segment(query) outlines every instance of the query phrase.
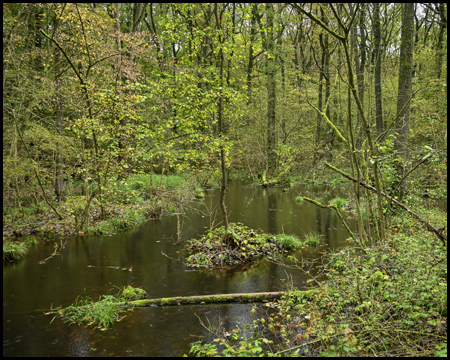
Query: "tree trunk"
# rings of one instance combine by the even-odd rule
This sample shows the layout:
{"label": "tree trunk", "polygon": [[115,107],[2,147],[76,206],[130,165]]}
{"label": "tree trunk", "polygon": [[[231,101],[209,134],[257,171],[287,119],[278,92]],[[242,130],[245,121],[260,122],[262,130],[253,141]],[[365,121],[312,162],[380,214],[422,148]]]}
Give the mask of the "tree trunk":
{"label": "tree trunk", "polygon": [[248,104],[250,104],[252,100],[252,78],[254,55],[254,50],[253,46],[257,33],[256,25],[257,17],[257,13],[258,9],[257,8],[258,4],[252,3],[254,4],[250,4],[251,8],[251,23],[250,34],[249,55],[247,71],[247,88]]}
{"label": "tree trunk", "polygon": [[[323,46],[323,34],[320,34],[319,37],[321,48],[322,50],[320,68],[319,80],[318,95],[318,108],[322,113],[323,107],[323,86],[324,72],[325,52]],[[313,162],[313,166],[315,167],[320,157],[318,152],[321,148],[320,144],[321,140],[321,126],[322,114],[318,113],[315,142],[315,150]]]}
{"label": "tree trunk", "polygon": [[[62,201],[64,196],[64,177],[62,169],[63,167],[63,144],[60,142],[64,134],[64,122],[62,102],[60,93],[61,83],[61,79],[56,79],[56,88],[57,88],[55,109],[56,115],[56,126],[58,133],[58,144],[56,151],[56,158],[55,191],[56,196],[58,201]],[[56,76],[60,75],[60,53],[59,49],[55,45],[54,50],[54,64],[55,72]]]}
{"label": "tree trunk", "polygon": [[[177,305],[192,304],[215,303],[246,302],[261,302],[265,300],[270,300],[279,298],[285,294],[285,292],[263,292],[259,293],[240,293],[228,294],[206,295],[182,297],[175,297],[152,299],[135,300],[133,301],[117,303],[119,306],[132,307],[139,307],[165,305]],[[311,296],[313,292],[318,290],[310,290],[306,291],[302,291],[294,292]]]}
{"label": "tree trunk", "polygon": [[436,78],[439,79],[441,78],[443,60],[445,51],[443,48],[444,46],[444,40],[445,30],[447,26],[446,13],[446,4],[442,3],[437,4],[440,19],[439,20],[439,31],[438,40],[436,46]]}
{"label": "tree trunk", "polygon": [[[361,2],[360,23],[360,51],[359,55],[360,59],[359,67],[357,67],[357,72],[358,94],[361,101],[362,106],[364,107],[365,77],[364,75],[366,58],[366,54],[365,23],[366,19],[365,18],[365,4]],[[364,130],[362,126],[361,126],[358,137],[358,147],[359,149],[361,144],[364,138]],[[361,124],[361,118],[358,123]]]}
{"label": "tree trunk", "polygon": [[376,109],[376,120],[377,134],[379,138],[382,135],[384,131],[383,117],[382,108],[382,99],[381,76],[381,33],[380,10],[380,3],[374,3],[374,41],[375,63],[375,87]]}
{"label": "tree trunk", "polygon": [[266,40],[267,58],[267,75],[268,83],[267,87],[268,93],[268,114],[267,137],[267,150],[268,172],[272,177],[276,169],[276,131],[275,127],[276,123],[276,93],[275,70],[275,66],[274,59],[275,61],[274,46],[274,36],[273,32],[274,26],[274,13],[273,4],[267,2],[266,6],[267,20],[267,36]]}
{"label": "tree trunk", "polygon": [[[325,112],[329,120],[331,120],[331,109],[329,103],[329,99],[331,95],[330,67],[330,59],[331,55],[329,49],[329,39],[328,34],[325,34],[324,39],[324,50],[325,54],[324,61],[324,67],[325,89],[325,105],[326,107]],[[335,136],[336,135],[335,131],[330,131],[330,126],[327,126],[327,149],[326,158],[331,162],[333,158],[332,150],[333,151]]]}
{"label": "tree trunk", "polygon": [[[398,155],[402,160],[397,163],[397,173],[401,179],[406,172],[406,165],[408,158],[407,137],[409,129],[410,109],[410,102],[412,95],[413,52],[414,38],[414,3],[406,3],[402,5],[402,19],[401,42],[400,54],[399,75],[397,110],[396,132],[398,133],[394,144],[394,148]],[[403,182],[400,188],[400,198],[402,197],[405,187]]]}
{"label": "tree trunk", "polygon": [[[219,65],[219,82],[220,86],[218,102],[218,119],[219,137],[225,142],[224,133],[223,105],[223,96],[222,91],[224,83],[224,58],[222,46],[222,37],[223,36],[219,35],[219,43],[220,45],[218,67]],[[221,163],[220,167],[222,175],[221,194],[220,200],[220,204],[225,224],[225,227],[228,227],[228,218],[227,211],[225,203],[225,199],[227,187],[227,183],[226,160],[226,155],[223,142],[220,146],[220,153]],[[216,2],[214,9],[215,9],[216,24],[220,31],[222,30],[221,21],[219,21],[218,10],[217,8],[218,6]]]}

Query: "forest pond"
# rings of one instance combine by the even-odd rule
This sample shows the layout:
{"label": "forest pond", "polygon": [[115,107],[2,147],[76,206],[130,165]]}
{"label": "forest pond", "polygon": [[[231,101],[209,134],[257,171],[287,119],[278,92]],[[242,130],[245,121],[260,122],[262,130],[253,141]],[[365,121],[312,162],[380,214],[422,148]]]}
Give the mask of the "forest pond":
{"label": "forest pond", "polygon": [[[61,253],[42,264],[38,263],[54,251],[54,241],[37,243],[23,260],[3,265],[3,356],[181,356],[188,353],[190,343],[204,338],[208,340],[212,336],[200,323],[199,318],[206,324],[217,324],[219,318],[226,330],[233,330],[237,324],[244,325],[253,321],[255,315],[249,314],[253,304],[189,305],[165,307],[136,308],[122,321],[113,325],[112,329],[103,332],[93,328],[67,324],[57,318],[51,325],[52,316],[44,316],[45,309],[71,305],[79,294],[96,299],[115,287],[131,285],[145,289],[149,298],[249,292],[279,291],[284,289],[285,280],[292,275],[294,286],[304,290],[307,278],[299,270],[290,270],[266,260],[244,269],[220,270],[200,270],[185,266],[182,260],[186,257],[181,245],[177,245],[177,216],[165,216],[160,220],[150,220],[135,230],[111,236],[70,237]],[[294,234],[303,238],[312,231],[322,234],[322,244],[317,247],[306,247],[295,253],[298,258],[318,258],[327,249],[347,246],[348,235],[335,213],[327,209],[322,209],[305,201],[299,204],[295,200],[297,195],[319,198],[325,203],[336,196],[347,198],[345,188],[295,186],[284,192],[282,188],[261,189],[238,183],[231,183],[226,197],[230,220],[264,232]],[[222,216],[218,206],[219,190],[207,191],[206,198],[198,203],[198,211],[192,211],[183,219],[182,240],[200,237],[212,223],[219,225]],[[349,219],[349,225],[354,229],[355,223]]]}

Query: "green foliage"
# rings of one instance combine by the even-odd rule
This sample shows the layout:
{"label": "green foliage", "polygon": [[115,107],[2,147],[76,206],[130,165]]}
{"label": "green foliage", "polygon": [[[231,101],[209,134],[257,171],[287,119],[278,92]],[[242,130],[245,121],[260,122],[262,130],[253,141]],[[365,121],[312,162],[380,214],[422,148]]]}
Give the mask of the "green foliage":
{"label": "green foliage", "polygon": [[117,231],[119,231],[129,229],[135,227],[144,221],[145,221],[145,218],[143,214],[137,210],[132,210],[122,214],[118,217],[114,217],[108,220]]}
{"label": "green foliage", "polygon": [[128,286],[123,288],[124,289],[119,292],[118,298],[121,298],[127,301],[139,300],[145,298],[147,294],[146,291],[140,288],[136,288],[131,286]]}
{"label": "green foliage", "polygon": [[[332,255],[324,268],[328,280],[320,284],[320,295],[311,299],[306,303],[296,301],[290,306],[295,308],[295,312],[315,314],[310,329],[317,343],[322,356],[359,356],[370,355],[374,351],[379,356],[392,356],[396,354],[423,355],[443,354],[447,347],[441,344],[445,336],[447,309],[447,287],[446,248],[434,241],[432,234],[423,230],[417,230],[412,237],[397,233],[390,240],[367,249],[344,250]],[[429,344],[427,350],[410,345],[425,341]],[[433,343],[438,351],[433,353]]]}
{"label": "green foliage", "polygon": [[96,227],[87,227],[86,230],[94,234],[99,235],[110,235],[114,233],[114,227],[111,222],[107,220],[108,221],[103,221],[99,223]]}
{"label": "green foliage", "polygon": [[195,191],[195,197],[198,199],[203,199],[205,197],[205,193],[202,188],[196,188]]}
{"label": "green foliage", "polygon": [[438,345],[437,344],[436,349],[437,351],[434,353],[434,357],[447,357],[447,343],[442,344]]}
{"label": "green foliage", "polygon": [[89,228],[92,232],[98,235],[109,235],[121,231],[133,228],[137,226],[146,220],[144,214],[139,210],[131,210],[122,212],[119,216],[113,217],[104,221],[100,222],[95,228]]}
{"label": "green foliage", "polygon": [[347,260],[347,259],[345,256],[345,252],[339,252],[331,255],[331,258],[328,264],[328,266],[332,269],[338,270],[342,270],[346,264]]}

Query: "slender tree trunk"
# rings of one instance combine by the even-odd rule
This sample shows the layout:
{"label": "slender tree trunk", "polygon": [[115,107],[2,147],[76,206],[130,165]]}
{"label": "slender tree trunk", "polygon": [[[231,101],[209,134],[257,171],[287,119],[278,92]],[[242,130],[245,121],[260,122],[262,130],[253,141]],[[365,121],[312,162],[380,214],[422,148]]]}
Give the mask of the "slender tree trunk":
{"label": "slender tree trunk", "polygon": [[380,11],[380,3],[374,3],[374,41],[375,63],[375,86],[376,116],[376,120],[377,134],[379,138],[384,132],[382,101],[381,74],[381,34]]}
{"label": "slender tree trunk", "polygon": [[[219,136],[222,141],[225,141],[224,130],[223,107],[223,96],[222,91],[224,83],[224,58],[222,46],[222,36],[220,33],[218,41],[220,45],[219,54],[219,76],[220,86],[218,102],[218,124]],[[220,147],[221,170],[222,178],[220,204],[226,228],[229,225],[227,211],[225,203],[225,199],[227,190],[227,181],[228,183],[226,164],[226,155],[223,142]],[[216,2],[214,6],[215,11],[216,23],[219,31],[222,31],[221,21],[219,21],[218,8],[217,10],[218,5]]]}
{"label": "slender tree trunk", "polygon": [[[55,193],[58,201],[62,201],[64,196],[64,185],[63,162],[63,144],[59,143],[56,150],[56,159]],[[61,83],[61,79],[56,79],[56,86],[57,90],[56,95],[56,102],[55,106],[56,110],[56,126],[58,133],[58,142],[62,139],[64,131],[64,121],[63,112],[62,101],[60,93]],[[54,56],[54,62],[55,72],[58,77],[60,70],[60,52],[58,48],[54,47],[55,51]]]}
{"label": "slender tree trunk", "polygon": [[[323,42],[322,40],[323,34],[320,34],[319,37],[322,50],[320,69],[319,79],[318,94],[318,107],[319,111],[323,111],[323,87],[324,71],[325,53],[323,49]],[[320,157],[319,155],[319,151],[321,148],[321,133],[322,129],[321,128],[322,117],[319,112],[317,115],[317,123],[315,141],[315,150],[313,162],[313,166],[317,166],[316,165]]]}
{"label": "slender tree trunk", "polygon": [[247,88],[248,104],[252,103],[252,74],[253,70],[254,52],[254,42],[256,37],[257,31],[256,26],[257,8],[257,4],[254,3],[250,5],[251,7],[251,21],[250,36],[249,53],[249,57],[247,71]]}
{"label": "slender tree trunk", "polygon": [[[14,168],[17,168],[18,159],[17,156],[17,130],[15,126],[14,129],[12,141],[12,147],[11,152],[13,156],[14,166]],[[17,174],[17,172],[14,177],[14,185],[16,192],[17,202],[17,206],[21,211],[22,209],[21,203],[20,199],[19,180],[19,178]]]}
{"label": "slender tree trunk", "polygon": [[268,91],[268,114],[267,137],[267,148],[268,172],[273,177],[276,167],[276,131],[275,127],[276,123],[276,84],[275,77],[274,36],[273,32],[274,28],[274,11],[272,3],[266,3],[267,27],[267,35],[266,39],[267,57],[267,75],[268,83],[267,87]]}
{"label": "slender tree trunk", "polygon": [[[360,20],[360,33],[359,52],[357,46],[358,42],[356,34],[356,26],[352,28],[352,34],[354,49],[354,58],[356,73],[358,93],[362,106],[364,106],[364,73],[366,57],[365,42],[365,10],[364,3],[361,3]],[[357,148],[359,149],[363,140],[364,136],[364,129],[362,125],[362,121],[361,114],[358,113],[358,125],[359,129],[357,141]]]}
{"label": "slender tree trunk", "polygon": [[[324,67],[325,89],[325,101],[326,107],[325,112],[329,120],[331,120],[331,108],[329,103],[329,99],[331,95],[330,67],[330,59],[331,55],[329,49],[329,38],[328,34],[325,34],[324,39],[324,50],[325,54],[324,61]],[[335,131],[329,131],[327,138],[327,151],[326,156],[329,161],[332,161],[333,155],[332,153],[334,145],[335,135],[336,135]],[[328,131],[330,128],[328,125],[327,127]]]}

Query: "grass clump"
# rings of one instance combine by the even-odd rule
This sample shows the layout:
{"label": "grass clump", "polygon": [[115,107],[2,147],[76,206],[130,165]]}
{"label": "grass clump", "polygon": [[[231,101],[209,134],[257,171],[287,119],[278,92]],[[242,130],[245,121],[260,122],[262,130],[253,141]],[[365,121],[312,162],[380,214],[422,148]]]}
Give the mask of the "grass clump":
{"label": "grass clump", "polygon": [[77,297],[74,304],[58,312],[59,315],[63,318],[65,322],[81,325],[86,323],[88,325],[94,325],[102,330],[111,327],[113,323],[119,319],[119,313],[120,311],[114,303],[118,300],[113,295],[103,295],[99,301],[95,302],[88,297],[83,298],[81,297]]}
{"label": "grass clump", "polygon": [[317,246],[319,245],[321,240],[321,236],[318,233],[312,232],[308,234],[307,234],[305,238],[304,244],[306,245],[313,246]]}
{"label": "grass clump", "polygon": [[116,296],[112,295],[101,295],[99,301],[95,302],[89,297],[77,297],[74,304],[66,308],[57,311],[57,314],[52,321],[59,315],[65,322],[78,325],[87,324],[88,326],[93,325],[103,331],[112,326],[116,321],[120,321],[123,317],[119,319],[119,314],[124,311],[117,304],[124,301],[129,301],[142,299],[146,297],[146,292],[142,289],[129,286],[120,289]]}
{"label": "grass clump", "polygon": [[4,240],[6,238],[3,238],[3,261],[12,261],[17,260],[24,256],[28,253],[28,245],[22,242]]}
{"label": "grass clump", "polygon": [[304,202],[304,198],[301,196],[297,196],[295,199],[296,203],[300,205],[301,204]]}
{"label": "grass clump", "polygon": [[111,218],[109,221],[110,221],[115,230],[120,231],[129,229],[135,227],[144,221],[145,221],[145,219],[144,215],[140,212],[136,210],[131,210],[127,212],[122,214],[118,217]]}
{"label": "grass clump", "polygon": [[278,246],[287,250],[291,250],[303,246],[302,242],[297,236],[293,235],[281,234],[279,234],[273,237]]}

